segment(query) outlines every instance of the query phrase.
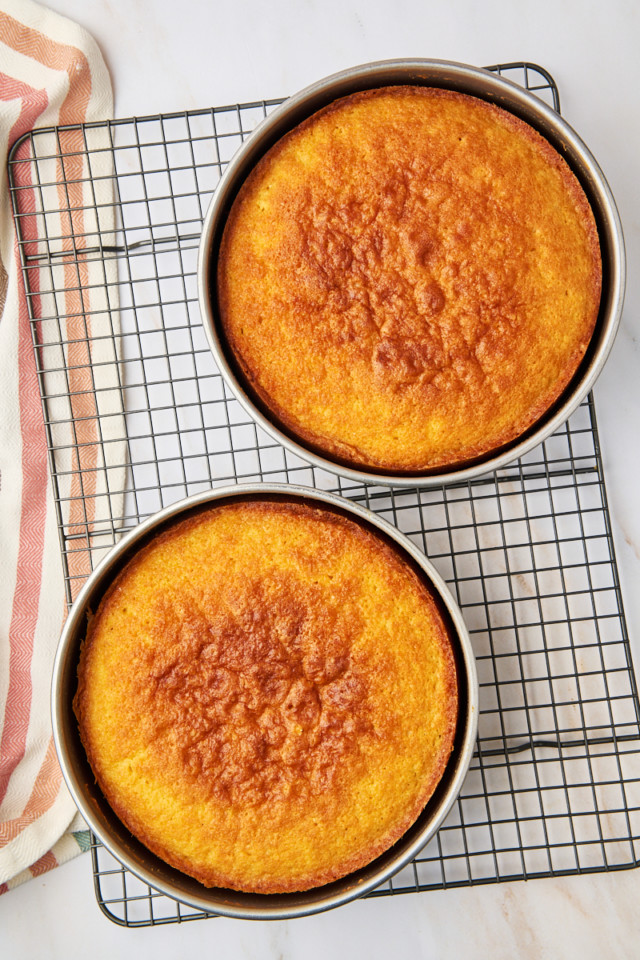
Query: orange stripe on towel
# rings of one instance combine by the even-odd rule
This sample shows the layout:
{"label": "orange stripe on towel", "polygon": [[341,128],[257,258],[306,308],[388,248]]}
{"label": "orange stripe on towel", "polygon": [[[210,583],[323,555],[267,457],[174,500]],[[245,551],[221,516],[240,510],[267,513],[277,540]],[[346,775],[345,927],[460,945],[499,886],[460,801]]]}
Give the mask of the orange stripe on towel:
{"label": "orange stripe on towel", "polygon": [[33,877],[39,876],[58,866],[58,862],[52,851],[49,851],[34,864],[29,868]]}
{"label": "orange stripe on towel", "polygon": [[[23,453],[22,457],[23,491],[20,530],[18,578],[14,599],[10,632],[10,661],[9,694],[0,749],[0,803],[5,795],[11,775],[25,753],[31,703],[30,664],[40,596],[46,503],[47,458],[39,393],[24,288],[20,292],[19,335],[19,386]],[[66,72],[69,82],[68,91],[59,113],[59,123],[81,123],[85,119],[91,93],[91,75],[86,57],[76,48],[56,42],[0,11],[0,32],[4,44],[52,69]],[[94,505],[89,499],[85,508],[78,497],[95,493],[97,414],[94,395],[82,395],[73,406],[74,416],[85,417],[76,430],[79,446],[75,467],[89,471],[83,489],[79,475],[74,473],[69,521],[87,535],[87,540],[78,544],[87,548],[79,554],[83,561],[74,564],[73,576],[85,576],[89,573],[88,536]],[[78,286],[67,301],[67,314],[79,313],[68,331],[68,339],[84,338],[69,347],[69,366],[82,368],[70,376],[70,392],[77,395],[91,383],[89,347],[90,323],[81,288],[87,281],[86,264],[79,264],[77,270],[67,262],[65,266],[65,287]],[[63,186],[59,187],[60,206],[71,205],[81,207],[82,184],[74,184],[67,199]],[[64,158],[60,176],[75,177],[83,165],[81,156]],[[82,236],[82,210],[67,218],[69,231]],[[80,133],[62,137],[65,151],[77,149]],[[36,204],[31,190],[20,191],[20,200],[27,210]],[[25,131],[16,124],[12,134],[12,142]],[[17,273],[22,286],[18,246],[16,241]],[[22,224],[27,231],[36,225],[26,217]],[[15,168],[24,171],[25,178],[30,177],[28,163]],[[68,238],[68,249],[73,249],[73,240]],[[35,279],[30,286],[37,292]]]}
{"label": "orange stripe on towel", "polygon": [[[44,497],[47,483],[46,445],[42,420],[42,412],[29,326],[29,321],[18,252],[16,243],[17,270],[19,290],[18,365],[20,401],[20,425],[22,440],[22,491],[17,573],[9,635],[9,679],[4,713],[5,717],[0,744],[0,804],[5,795],[11,775],[24,756],[32,696],[31,663],[34,636],[37,624],[42,568],[46,506]],[[1,74],[3,99],[19,97],[22,101],[20,115],[10,133],[10,142],[14,142],[33,126],[48,104],[46,92],[15,81],[5,84]],[[24,191],[26,204],[33,206],[33,191]],[[31,218],[26,217],[22,224],[27,231]],[[24,165],[28,177],[28,166]]]}
{"label": "orange stripe on towel", "polygon": [[58,795],[62,777],[57,760],[53,738],[51,738],[46,754],[39,771],[30,797],[21,815],[11,820],[0,822],[0,847],[10,842],[52,806]]}
{"label": "orange stripe on towel", "polygon": [[[74,443],[69,512],[69,533],[75,537],[74,550],[66,556],[74,596],[91,570],[89,554],[89,538],[94,521],[97,454],[97,412],[93,387],[89,342],[91,331],[87,287],[88,276],[86,264],[74,256],[78,263],[64,262],[65,277],[68,351],[69,387],[74,424]],[[60,125],[82,123],[85,119],[91,92],[91,76],[88,61],[81,51],[69,45],[56,43],[44,35],[0,12],[0,32],[4,32],[3,41],[26,56],[33,56],[48,68],[66,71],[69,79],[69,91],[60,109],[59,120]],[[63,157],[58,190],[60,209],[71,211],[62,215],[63,249],[74,250],[74,239],[83,239],[82,185],[84,141],[82,130],[70,130],[60,134],[60,151]]]}

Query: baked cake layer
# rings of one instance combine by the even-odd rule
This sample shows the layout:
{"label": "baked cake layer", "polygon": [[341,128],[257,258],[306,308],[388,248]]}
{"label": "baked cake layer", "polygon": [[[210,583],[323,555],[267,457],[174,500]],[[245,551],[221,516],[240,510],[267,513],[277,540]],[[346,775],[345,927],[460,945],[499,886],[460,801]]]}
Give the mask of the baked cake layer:
{"label": "baked cake layer", "polygon": [[301,444],[347,466],[389,473],[427,473],[466,465],[515,441],[536,424],[566,390],[587,350],[599,312],[602,262],[594,216],[582,188],[564,160],[533,128],[501,108],[468,95],[428,87],[400,86],[357,93],[330,104],[286,135],[263,157],[241,187],[224,230],[217,265],[217,294],[222,336],[244,388],[268,418]]}
{"label": "baked cake layer", "polygon": [[265,893],[303,890],[337,879],[366,864],[392,845],[416,820],[441,779],[453,747],[458,705],[456,669],[447,624],[426,580],[392,543],[345,515],[296,500],[221,503],[175,523],[151,540],[123,569],[97,608],[82,649],[75,706],[82,740],[98,784],[117,815],[144,844],[170,864],[208,885]]}

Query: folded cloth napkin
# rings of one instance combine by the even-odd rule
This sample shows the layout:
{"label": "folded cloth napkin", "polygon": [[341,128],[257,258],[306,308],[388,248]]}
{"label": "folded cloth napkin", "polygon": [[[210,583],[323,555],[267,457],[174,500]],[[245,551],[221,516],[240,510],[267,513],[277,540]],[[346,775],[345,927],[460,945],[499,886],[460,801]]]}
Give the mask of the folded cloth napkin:
{"label": "folded cloth napkin", "polygon": [[[50,721],[50,682],[55,649],[66,612],[63,575],[38,382],[17,239],[11,213],[6,168],[0,175],[0,870],[0,893],[61,863],[88,846],[88,835],[63,781],[55,754]],[[0,0],[0,163],[5,167],[9,149],[19,138],[33,128],[100,120],[112,116],[112,92],[108,72],[94,40],[79,26],[29,0]],[[28,204],[29,183],[22,198]]]}

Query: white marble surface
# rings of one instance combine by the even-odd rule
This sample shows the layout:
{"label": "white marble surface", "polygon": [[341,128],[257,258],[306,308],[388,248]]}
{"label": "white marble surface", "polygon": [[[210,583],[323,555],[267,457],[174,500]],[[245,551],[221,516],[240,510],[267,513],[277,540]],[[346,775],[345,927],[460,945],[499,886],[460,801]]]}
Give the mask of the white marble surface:
{"label": "white marble surface", "polygon": [[[113,76],[117,116],[153,114],[284,95],[337,69],[373,59],[401,56],[427,56],[479,64],[528,59],[546,66],[559,84],[564,116],[581,134],[605,170],[619,206],[626,234],[629,279],[622,327],[607,366],[595,390],[613,525],[632,646],[640,663],[640,511],[636,492],[640,470],[639,424],[640,253],[640,111],[637,98],[640,87],[640,5],[631,0],[536,0],[451,0],[443,4],[425,0],[237,0],[228,3],[185,0],[50,0],[49,6],[85,25],[98,41]],[[640,872],[486,886],[357,903],[315,918],[266,924],[219,919],[153,929],[121,930],[102,916],[94,900],[89,857],[84,856],[0,898],[0,955],[4,958],[164,958],[185,956],[275,958],[378,957],[569,958],[636,958],[640,956]]]}

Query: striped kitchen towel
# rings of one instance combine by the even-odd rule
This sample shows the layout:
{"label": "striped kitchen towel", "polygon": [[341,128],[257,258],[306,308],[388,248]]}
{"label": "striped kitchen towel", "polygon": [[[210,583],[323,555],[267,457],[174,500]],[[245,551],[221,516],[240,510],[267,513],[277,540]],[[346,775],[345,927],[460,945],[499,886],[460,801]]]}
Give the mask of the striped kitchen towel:
{"label": "striped kitchen towel", "polygon": [[[47,461],[47,448],[26,296],[7,183],[6,159],[11,146],[32,128],[101,120],[113,115],[110,78],[96,43],[82,28],[29,0],[0,0],[0,135],[3,166],[0,191],[0,893],[86,849],[88,836],[62,779],[53,744],[50,717],[50,689],[52,665],[66,607],[57,522]],[[96,359],[86,333],[96,336],[103,315],[114,330],[113,303],[105,305],[106,268],[79,262],[75,256],[76,285],[65,283],[65,258],[60,258],[62,298],[55,297],[39,281],[39,267],[30,271],[29,287],[34,318],[60,313],[67,317],[64,338],[68,342],[75,383],[66,383],[66,390],[83,397],[82,424],[75,445],[91,469],[88,484],[92,495],[81,504],[84,534],[98,518],[106,489],[107,465],[96,458],[99,406],[86,389]],[[59,238],[62,250],[77,249],[76,235],[83,232],[82,191],[87,189],[86,163],[78,131],[66,134],[68,158],[51,157],[48,178],[54,185],[66,179],[67,203],[59,203],[55,223],[38,212],[39,198],[30,181],[30,162],[15,168],[20,179],[20,212],[26,212],[21,239],[32,240],[36,250],[38,225],[45,224],[46,236]],[[85,464],[77,453],[77,470],[67,470],[69,511],[63,522],[74,524],[74,487]],[[31,147],[28,138],[18,148],[27,161]],[[56,140],[58,151],[65,151],[65,138]],[[87,570],[74,571],[78,583]],[[118,359],[104,354],[100,362]],[[54,433],[54,444],[65,440]],[[124,489],[120,475],[115,484]]]}

